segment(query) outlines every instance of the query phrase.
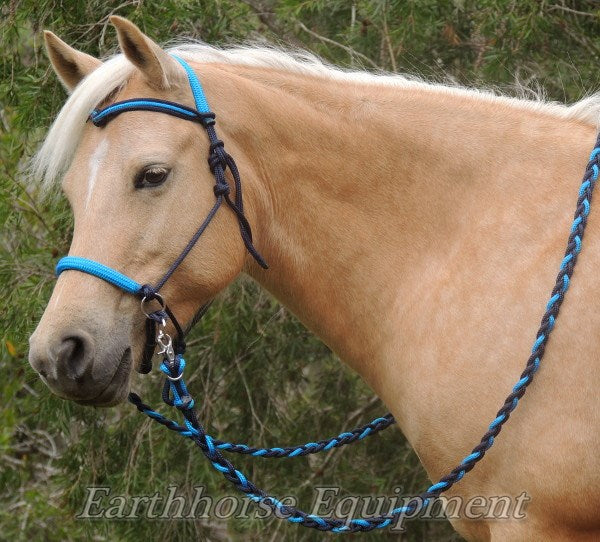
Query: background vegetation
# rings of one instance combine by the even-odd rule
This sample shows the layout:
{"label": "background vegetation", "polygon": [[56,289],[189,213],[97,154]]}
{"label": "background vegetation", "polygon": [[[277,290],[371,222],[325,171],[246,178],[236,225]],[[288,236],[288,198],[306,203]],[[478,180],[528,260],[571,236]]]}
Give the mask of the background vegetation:
{"label": "background vegetation", "polygon": [[[594,0],[107,0],[1,0],[0,7],[0,282],[2,290],[0,317],[0,391],[0,538],[18,540],[279,540],[317,540],[323,535],[277,523],[232,521],[227,524],[198,521],[75,521],[88,485],[109,485],[115,494],[150,495],[174,483],[187,492],[200,483],[215,497],[231,491],[191,446],[144,420],[127,405],[107,411],[82,408],[53,398],[27,365],[27,338],[43,310],[53,284],[52,269],[58,255],[68,252],[71,218],[63,200],[42,201],[35,187],[27,187],[19,170],[39,142],[65,97],[42,51],[41,29],[49,27],[70,43],[94,55],[106,55],[116,50],[115,34],[106,21],[111,13],[127,16],[158,41],[165,42],[179,34],[222,45],[243,40],[263,40],[310,49],[334,63],[353,68],[404,72],[465,84],[498,87],[509,93],[545,89],[550,99],[572,102],[599,87],[600,7]],[[317,435],[328,435],[385,411],[368,389],[276,302],[248,281],[240,281],[224,293],[193,336],[191,386],[202,399],[202,416],[214,432],[227,438],[264,444],[300,442]],[[406,493],[419,492],[427,482],[414,454],[396,430],[350,449],[308,459],[275,462],[239,461],[254,479],[277,494],[296,493],[304,503],[312,502],[311,484],[341,486],[342,494],[392,494],[396,486]],[[450,540],[455,536],[447,523],[412,522],[406,540]],[[158,402],[158,378],[148,377],[146,396]],[[363,535],[363,539],[397,540],[389,531]]]}

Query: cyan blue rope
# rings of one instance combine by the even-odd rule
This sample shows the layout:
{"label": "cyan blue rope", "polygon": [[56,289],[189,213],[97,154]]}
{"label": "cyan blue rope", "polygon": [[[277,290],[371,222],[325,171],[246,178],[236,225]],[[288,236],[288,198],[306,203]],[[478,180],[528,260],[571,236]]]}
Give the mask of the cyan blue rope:
{"label": "cyan blue rope", "polygon": [[131,294],[138,295],[143,287],[134,280],[119,272],[109,267],[92,260],[85,258],[73,256],[66,256],[59,260],[56,266],[55,272],[58,277],[63,272],[69,270],[75,270],[95,276]]}
{"label": "cyan blue rope", "polygon": [[[484,456],[493,443],[533,379],[540,366],[546,346],[568,288],[581,248],[594,188],[600,171],[600,135],[590,157],[579,192],[573,224],[568,239],[564,258],[534,342],[531,353],[524,370],[481,440],[455,468],[420,495],[412,499],[404,506],[394,509],[390,514],[366,518],[356,518],[346,521],[313,515],[291,506],[286,506],[254,485],[249,479],[221,454],[212,437],[207,434],[197,418],[193,400],[189,395],[182,376],[184,364],[178,356],[173,363],[163,363],[163,370],[170,377],[177,380],[168,380],[167,386],[171,393],[165,402],[178,408],[183,414],[186,427],[194,441],[215,468],[240,491],[256,502],[264,504],[277,514],[290,522],[324,531],[342,533],[373,530],[389,526],[403,514],[414,514],[423,509],[431,501],[460,481]],[[135,395],[129,398],[139,409],[142,401]],[[145,413],[157,421],[162,423],[153,410]]]}
{"label": "cyan blue rope", "polygon": [[201,116],[199,116],[197,111],[178,104],[162,100],[152,99],[149,98],[145,99],[133,99],[120,102],[108,106],[101,110],[94,110],[90,115],[90,120],[97,126],[102,126],[112,118],[120,113],[139,110],[146,111],[163,112],[176,115],[189,120],[201,120]]}
{"label": "cyan blue rope", "polygon": [[197,76],[188,63],[178,56],[172,55],[180,64],[186,72],[197,110],[201,113],[210,113],[210,108],[202,86]]}

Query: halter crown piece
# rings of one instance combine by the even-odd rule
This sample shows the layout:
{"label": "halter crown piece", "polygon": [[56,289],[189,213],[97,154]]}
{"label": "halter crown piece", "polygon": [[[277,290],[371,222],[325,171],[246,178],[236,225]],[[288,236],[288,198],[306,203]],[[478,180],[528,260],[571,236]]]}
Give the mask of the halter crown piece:
{"label": "halter crown piece", "polygon": [[[89,119],[99,128],[119,114],[129,111],[148,111],[164,113],[186,120],[197,122],[206,130],[210,143],[208,164],[215,178],[215,204],[181,253],[156,285],[140,284],[118,271],[92,260],[75,256],[64,257],[56,265],[56,275],[71,269],[93,275],[129,293],[142,298],[142,308],[147,318],[147,342],[142,365],[142,373],[151,371],[151,360],[156,344],[161,347],[159,354],[164,356],[159,369],[166,375],[163,391],[163,400],[180,411],[184,418],[184,425],[180,425],[145,405],[137,394],[131,392],[128,399],[140,411],[164,426],[194,441],[216,470],[249,498],[270,508],[277,516],[290,522],[324,531],[343,533],[381,529],[421,511],[434,499],[457,483],[482,459],[530,384],[541,363],[549,337],[553,329],[581,249],[593,192],[600,170],[600,135],[591,154],[578,195],[577,206],[564,257],[529,358],[519,379],[480,441],[458,465],[419,496],[409,499],[405,505],[393,509],[388,514],[372,517],[343,520],[314,515],[284,504],[257,487],[220,452],[224,451],[269,458],[294,457],[316,453],[361,440],[392,425],[395,421],[390,413],[365,425],[331,438],[289,447],[264,448],[221,441],[207,434],[197,417],[194,400],[190,395],[183,379],[185,343],[183,330],[158,292],[192,249],[224,201],[234,213],[238,221],[242,239],[248,251],[261,267],[267,268],[265,261],[253,245],[251,229],[243,210],[241,179],[233,158],[227,154],[215,131],[215,115],[210,110],[200,82],[191,67],[182,58],[174,57],[186,71],[195,103],[195,109],[179,104],[150,98],[126,100],[92,112]],[[174,345],[164,330],[167,319],[171,320],[177,333]],[[161,310],[146,313],[144,302],[157,299],[161,305]],[[230,199],[230,187],[225,176],[228,168],[235,183],[235,199]],[[198,320],[208,308],[209,303],[201,308],[194,321]]]}

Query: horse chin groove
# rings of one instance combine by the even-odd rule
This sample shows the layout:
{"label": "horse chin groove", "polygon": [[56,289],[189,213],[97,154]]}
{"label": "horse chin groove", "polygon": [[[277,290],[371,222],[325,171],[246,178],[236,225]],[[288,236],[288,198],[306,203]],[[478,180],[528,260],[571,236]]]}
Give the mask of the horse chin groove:
{"label": "horse chin groove", "polygon": [[120,361],[114,374],[107,386],[97,395],[90,399],[74,399],[75,403],[85,406],[110,407],[120,403],[126,399],[129,389],[129,377],[132,360],[132,352],[131,347],[127,347],[122,354]]}

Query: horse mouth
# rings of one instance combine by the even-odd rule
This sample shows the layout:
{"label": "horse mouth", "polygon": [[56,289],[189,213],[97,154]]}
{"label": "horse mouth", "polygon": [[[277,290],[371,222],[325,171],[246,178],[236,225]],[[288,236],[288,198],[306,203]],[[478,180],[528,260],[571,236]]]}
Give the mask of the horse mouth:
{"label": "horse mouth", "polygon": [[108,384],[99,394],[92,398],[88,399],[75,399],[76,403],[86,406],[94,406],[107,407],[116,405],[124,400],[129,386],[129,376],[132,359],[132,350],[128,346],[123,353],[113,376]]}

